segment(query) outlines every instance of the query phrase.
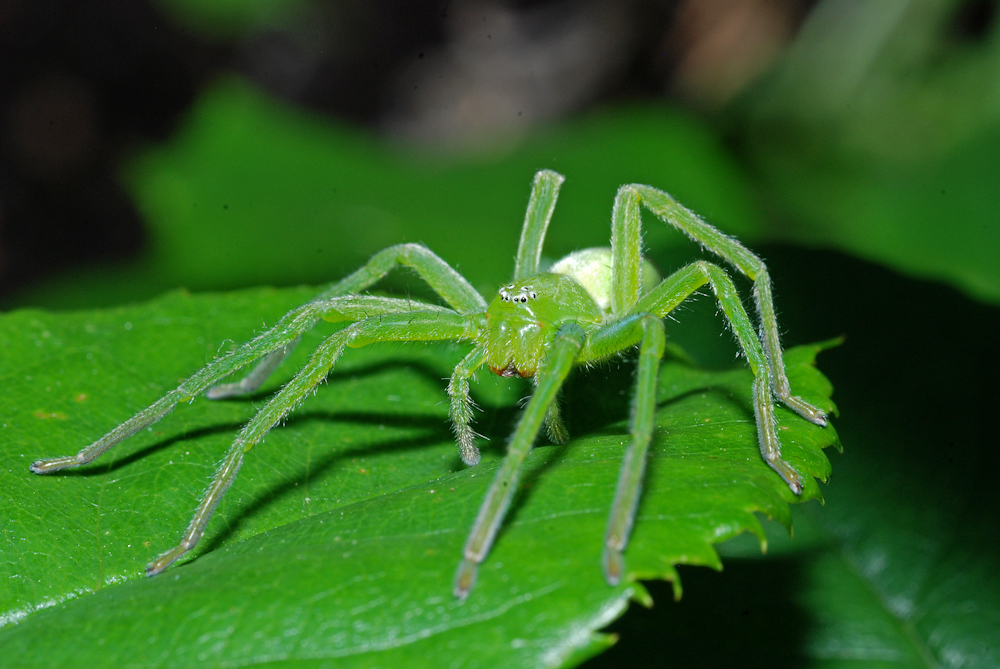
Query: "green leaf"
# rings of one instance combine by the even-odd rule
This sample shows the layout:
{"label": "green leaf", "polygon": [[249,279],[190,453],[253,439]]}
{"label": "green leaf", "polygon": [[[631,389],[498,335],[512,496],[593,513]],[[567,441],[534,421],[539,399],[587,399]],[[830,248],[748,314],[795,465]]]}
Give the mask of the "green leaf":
{"label": "green leaf", "polygon": [[[610,639],[595,632],[623,611],[630,598],[647,599],[634,577],[676,579],[674,564],[721,566],[712,544],[748,531],[763,537],[757,511],[787,524],[793,495],[759,457],[750,402],[750,374],[744,369],[711,373],[675,359],[665,362],[661,376],[657,434],[635,532],[626,556],[629,579],[619,587],[607,587],[600,570],[600,546],[625,438],[631,364],[579,373],[567,391],[567,414],[576,438],[566,447],[536,447],[529,459],[520,494],[467,602],[459,603],[450,590],[463,541],[500,458],[525,387],[482,374],[474,397],[484,409],[476,427],[488,437],[481,466],[461,467],[449,432],[443,380],[464,352],[460,346],[377,345],[347,354],[323,388],[251,454],[190,560],[153,579],[140,577],[146,561],[175,542],[237,428],[307,355],[323,334],[314,331],[258,397],[245,401],[195,401],[78,472],[42,477],[27,472],[33,459],[73,452],[116,425],[213,357],[227,338],[239,342],[313,294],[304,288],[201,296],[173,293],[148,304],[111,310],[57,314],[23,310],[0,319],[2,383],[3,577],[0,657],[18,657],[23,665],[236,664],[338,658],[351,666],[442,664],[552,666],[578,662],[608,646]],[[836,434],[778,410],[786,457],[810,479],[802,499],[816,498],[830,468],[821,448],[836,443]],[[831,410],[828,382],[811,366],[820,345],[790,350],[786,357],[795,390]]]}
{"label": "green leaf", "polygon": [[[848,333],[844,345],[823,355],[823,368],[837,386],[838,432],[849,448],[833,459],[834,473],[822,508],[810,504],[793,507],[794,539],[774,523],[766,524],[769,542],[767,559],[760,559],[756,541],[743,536],[718,547],[726,568],[722,574],[683,568],[684,600],[648,611],[632,609],[606,631],[620,635],[617,646],[585,666],[590,669],[636,665],[641,657],[645,666],[706,666],[846,668],[991,669],[1000,665],[1000,501],[995,491],[1000,452],[996,447],[996,380],[1000,375],[1000,353],[995,345],[1000,309],[969,299],[949,287],[905,278],[883,268],[835,253],[774,247],[761,249],[780,291],[784,328],[802,338],[839,330]],[[650,583],[650,592],[658,602],[668,589]],[[823,309],[815,309],[817,296],[823,296]]]}
{"label": "green leaf", "polygon": [[814,247],[836,247],[916,276],[944,280],[981,300],[1000,302],[1000,228],[996,223],[1000,192],[996,185],[1000,139],[1000,22],[983,19],[979,35],[962,34],[961,26],[973,7],[992,8],[992,4],[923,1],[912,3],[819,3],[773,71],[750,88],[734,108],[734,128],[747,163],[767,193],[766,200],[792,220],[783,237]]}

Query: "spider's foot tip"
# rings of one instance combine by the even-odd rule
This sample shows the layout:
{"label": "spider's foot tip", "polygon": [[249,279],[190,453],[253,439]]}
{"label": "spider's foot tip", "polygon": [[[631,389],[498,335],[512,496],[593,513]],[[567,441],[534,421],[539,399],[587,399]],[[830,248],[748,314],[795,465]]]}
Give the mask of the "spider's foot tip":
{"label": "spider's foot tip", "polygon": [[58,458],[38,460],[32,463],[29,468],[33,473],[42,475],[52,473],[67,468],[76,466],[79,464],[74,456]]}
{"label": "spider's foot tip", "polygon": [[622,575],[624,571],[624,561],[621,551],[611,547],[605,547],[603,554],[603,559],[604,573],[607,583],[612,586],[618,585],[621,581]]}
{"label": "spider's foot tip", "polygon": [[782,401],[796,413],[810,422],[822,427],[826,426],[828,422],[828,417],[826,412],[797,396],[791,396]]}
{"label": "spider's foot tip", "polygon": [[148,577],[156,576],[166,570],[177,558],[169,559],[164,559],[162,556],[146,565],[144,572],[144,575]]}
{"label": "spider's foot tip", "polygon": [[470,559],[466,558],[460,564],[454,587],[454,594],[457,599],[464,601],[468,596],[476,580],[478,564]]}
{"label": "spider's foot tip", "polygon": [[233,388],[232,384],[223,384],[221,385],[214,386],[205,391],[204,396],[208,399],[214,400],[231,398],[240,394],[240,392]]}
{"label": "spider's foot tip", "polygon": [[154,576],[164,571],[189,551],[190,547],[186,548],[182,545],[174,548],[160,555],[146,566],[145,571],[145,576]]}

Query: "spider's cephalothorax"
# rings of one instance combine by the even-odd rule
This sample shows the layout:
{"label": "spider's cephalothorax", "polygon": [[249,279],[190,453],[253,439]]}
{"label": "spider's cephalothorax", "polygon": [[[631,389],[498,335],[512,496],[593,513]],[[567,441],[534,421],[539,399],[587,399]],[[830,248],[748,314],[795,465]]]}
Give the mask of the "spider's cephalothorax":
{"label": "spider's cephalothorax", "polygon": [[[312,301],[288,313],[274,327],[191,376],[172,392],[73,456],[36,461],[30,468],[41,475],[91,462],[114,445],[166,416],[177,404],[204,392],[211,399],[252,394],[319,319],[348,324],[322,342],[305,366],[246,424],[232,445],[179,544],[146,566],[149,576],[161,572],[198,544],[212,513],[237,474],[246,453],[323,381],[345,349],[376,342],[454,340],[469,342],[472,349],[456,367],[448,386],[451,420],[462,460],[473,466],[480,460],[471,423],[470,378],[484,365],[503,377],[532,377],[536,388],[515,428],[505,456],[468,537],[456,579],[454,594],[463,599],[471,590],[479,564],[486,558],[516,487],[519,471],[543,424],[554,442],[567,440],[555,397],[573,366],[606,359],[638,345],[639,353],[628,446],[611,508],[604,543],[604,572],[608,583],[618,583],[624,572],[623,558],[636,510],[648,448],[653,432],[657,374],[665,343],[663,317],[706,284],[715,294],[754,375],[753,402],[761,457],[797,495],[803,489],[803,477],[782,458],[773,414],[775,398],[812,423],[826,425],[824,412],[791,393],[782,360],[767,268],[758,257],[659,190],[639,184],[621,186],[614,201],[610,248],[588,249],[570,254],[542,273],[539,266],[542,246],[563,177],[548,170],[536,175],[516,259],[513,281],[502,286],[490,305],[459,273],[421,244],[400,244],[376,253],[365,266],[333,285]],[[698,260],[661,280],[640,252],[640,210],[642,205],[753,280],[758,327],[751,322],[727,272],[713,264]],[[399,264],[413,268],[449,306],[361,294]],[[219,384],[226,376],[256,362],[254,369],[239,382]]]}
{"label": "spider's cephalothorax", "polygon": [[589,326],[599,324],[602,319],[602,312],[589,293],[574,279],[560,274],[544,273],[503,286],[487,309],[484,331],[478,339],[486,351],[487,364],[493,372],[505,377],[533,377],[547,345],[565,322],[575,322]]}

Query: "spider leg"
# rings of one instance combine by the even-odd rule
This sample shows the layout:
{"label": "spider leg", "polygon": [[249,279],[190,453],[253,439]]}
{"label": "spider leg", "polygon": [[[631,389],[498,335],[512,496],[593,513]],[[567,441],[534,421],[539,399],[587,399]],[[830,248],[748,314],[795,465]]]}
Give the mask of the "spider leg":
{"label": "spider leg", "polygon": [[474,584],[478,566],[485,558],[490,549],[516,488],[517,479],[524,461],[562,384],[572,368],[586,338],[583,328],[574,322],[562,325],[546,353],[538,373],[537,387],[518,423],[508,445],[507,453],[483,502],[463,550],[463,558],[457,573],[453,594],[460,599],[466,598]]}
{"label": "spider leg", "polygon": [[[319,316],[309,328],[320,318],[330,322],[353,321],[379,314],[412,311],[431,311],[455,313],[450,309],[417,301],[366,295],[347,295],[342,297],[317,298],[308,304],[313,307],[312,312]],[[210,399],[218,399],[245,396],[253,393],[264,383],[269,376],[294,349],[300,340],[300,336],[284,346],[268,353],[254,369],[244,378],[237,382],[213,386],[206,391],[205,396]]]}
{"label": "spider leg", "polygon": [[665,192],[645,185],[633,184],[621,187],[616,197],[612,217],[612,251],[613,255],[612,276],[612,312],[619,316],[638,310],[633,308],[640,299],[640,203],[656,215],[729,263],[754,282],[754,295],[760,326],[760,337],[769,369],[771,387],[776,397],[802,417],[820,426],[826,425],[827,419],[825,412],[797,396],[792,395],[783,362],[769,276],[764,262],[735,239],[723,233],[680,204]]}
{"label": "spider leg", "polygon": [[475,445],[474,440],[475,433],[470,426],[473,416],[473,408],[472,401],[469,395],[469,379],[485,362],[485,349],[477,347],[464,358],[456,367],[451,377],[447,391],[450,399],[450,415],[461,458],[466,465],[477,465],[481,458],[479,450]]}
{"label": "spider leg", "polygon": [[558,173],[548,170],[542,170],[536,173],[521,235],[515,265],[514,280],[518,280],[536,275],[539,271],[540,256],[546,232],[554,210],[559,190],[565,178]]}
{"label": "spider leg", "polygon": [[639,353],[635,393],[633,399],[630,424],[632,439],[622,464],[608,521],[603,552],[603,566],[606,579],[610,585],[618,585],[624,570],[622,554],[628,542],[635,517],[643,481],[648,449],[654,429],[658,372],[666,341],[664,326],[660,316],[648,313],[627,317],[592,334],[589,343],[590,353],[603,358],[634,345],[639,339]]}
{"label": "spider leg", "polygon": [[423,341],[468,339],[470,335],[470,322],[468,318],[457,313],[432,311],[386,314],[359,321],[337,332],[321,343],[305,366],[261,409],[239,433],[223,460],[179,544],[156,558],[146,569],[146,575],[154,575],[162,571],[193,548],[203,536],[207,523],[227,490],[235,479],[243,462],[244,454],[262,440],[266,434],[322,382],[347,347],[357,348],[374,342],[387,341]]}
{"label": "spider leg", "polygon": [[408,243],[391,246],[374,255],[365,265],[344,279],[334,284],[320,295],[318,299],[336,297],[359,292],[371,286],[395,267],[401,265],[412,269],[447,303],[460,314],[486,311],[487,303],[465,278],[438,256],[421,244]]}
{"label": "spider leg", "polygon": [[233,351],[213,361],[187,379],[159,400],[116,427],[97,441],[79,451],[76,455],[36,461],[30,467],[35,474],[45,474],[90,463],[116,444],[158,421],[171,412],[178,402],[192,399],[214,383],[239,370],[264,355],[287,346],[298,339],[302,332],[310,329],[323,312],[324,306],[314,301],[293,310],[284,316],[275,326]]}
{"label": "spider leg", "polygon": [[434,305],[424,305],[410,301],[366,296],[347,296],[322,300],[317,299],[289,312],[273,327],[235,350],[211,362],[153,404],[118,426],[97,441],[79,451],[76,455],[36,461],[30,467],[35,474],[45,474],[90,463],[115,445],[158,421],[171,412],[178,402],[191,400],[213,384],[251,363],[263,355],[265,359],[258,368],[272,361],[272,354],[288,348],[321,317],[331,320],[355,320],[379,313],[407,312],[415,309],[454,314],[451,310]]}
{"label": "spider leg", "polygon": [[205,393],[205,397],[209,399],[221,399],[233,397],[241,397],[249,395],[255,392],[294,349],[299,342],[301,337],[297,337],[296,339],[281,347],[267,354],[249,374],[237,382],[216,385],[209,388]]}
{"label": "spider leg", "polygon": [[[412,269],[439,295],[460,314],[486,311],[486,301],[462,276],[438,256],[421,244],[399,244],[387,248],[376,254],[362,267],[344,279],[330,286],[312,302],[319,303],[365,290],[382,278],[396,266],[405,266]],[[210,400],[249,395],[253,393],[294,349],[296,341],[268,354],[246,377],[237,382],[219,385],[209,389],[206,395]],[[556,202],[553,195],[549,215]]]}
{"label": "spider leg", "polygon": [[780,445],[776,429],[773,403],[771,374],[773,370],[742,304],[734,284],[726,272],[718,266],[704,261],[700,261],[684,267],[665,279],[659,286],[639,300],[635,308],[662,317],[706,283],[711,286],[735,335],[755,377],[753,392],[754,409],[761,455],[770,467],[776,471],[796,495],[801,494],[803,487],[802,479],[792,466],[781,458]]}
{"label": "spider leg", "polygon": [[273,327],[236,350],[212,362],[155,403],[123,423],[100,439],[74,455],[36,461],[30,468],[35,474],[45,474],[90,463],[113,446],[163,418],[181,401],[189,400],[219,381],[260,358],[265,358],[243,381],[225,385],[208,393],[213,399],[254,391],[284,358],[302,333],[308,330],[322,317],[328,317],[333,304],[344,304],[344,299],[354,302],[363,297],[350,295],[371,286],[398,264],[412,268],[449,304],[461,313],[485,312],[486,302],[467,280],[434,253],[421,244],[400,244],[388,248],[374,255],[366,265],[330,287],[314,300],[288,313]]}
{"label": "spider leg", "polygon": [[[473,416],[473,404],[469,394],[469,379],[485,362],[485,350],[477,347],[457,365],[451,377],[447,391],[450,399],[450,415],[461,458],[466,465],[477,465],[481,458],[480,453],[474,442],[476,434],[470,426]],[[545,417],[545,426],[550,439],[555,443],[567,443],[568,433],[562,420],[557,397],[549,407]]]}

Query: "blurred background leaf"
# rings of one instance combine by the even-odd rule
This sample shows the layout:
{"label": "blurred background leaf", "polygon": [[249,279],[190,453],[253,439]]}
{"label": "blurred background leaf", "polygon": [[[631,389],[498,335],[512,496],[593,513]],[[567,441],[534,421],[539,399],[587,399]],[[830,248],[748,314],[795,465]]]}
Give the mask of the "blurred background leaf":
{"label": "blurred background leaf", "polygon": [[[762,223],[742,175],[709,127],[680,112],[646,106],[611,110],[542,131],[508,155],[471,156],[431,155],[286,107],[241,80],[224,80],[205,92],[171,142],[138,155],[124,173],[152,240],[148,252],[112,274],[103,268],[36,288],[32,301],[60,306],[92,304],[95,299],[113,303],[153,295],[172,286],[209,289],[265,284],[325,283],[364,262],[371,254],[395,242],[423,241],[485,290],[509,275],[533,175],[544,166],[566,172],[569,179],[548,239],[547,252],[553,260],[577,248],[609,244],[610,204],[621,182],[670,183],[674,192],[692,206],[709,211],[731,232],[750,237]],[[685,240],[657,225],[649,231],[649,241]]]}
{"label": "blurred background leaf", "polygon": [[759,181],[797,225],[787,227],[787,238],[817,246],[833,246],[915,275],[945,280],[982,300],[1000,302],[1000,226],[995,213],[1000,209],[997,163],[1000,147],[1000,36],[994,2],[900,2],[887,5],[828,1],[817,6],[776,68],[740,98],[733,109],[744,153]]}

